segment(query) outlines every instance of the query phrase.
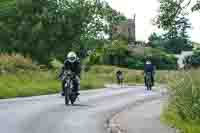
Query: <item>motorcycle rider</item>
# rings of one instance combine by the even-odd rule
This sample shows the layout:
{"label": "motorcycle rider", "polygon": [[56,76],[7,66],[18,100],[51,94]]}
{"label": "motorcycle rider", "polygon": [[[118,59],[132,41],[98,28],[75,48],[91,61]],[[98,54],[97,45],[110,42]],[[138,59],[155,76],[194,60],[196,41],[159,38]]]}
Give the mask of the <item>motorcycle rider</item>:
{"label": "motorcycle rider", "polygon": [[119,70],[116,72],[116,76],[118,84],[121,84],[123,79],[123,75],[121,70]]}
{"label": "motorcycle rider", "polygon": [[[81,67],[80,60],[77,56],[75,52],[72,51],[68,53],[67,57],[64,62],[64,66],[63,66],[60,74],[59,77],[61,77],[64,71],[67,70],[71,70],[74,74],[73,82],[74,90],[73,90],[76,94],[77,96],[81,94],[79,93],[80,87],[80,79]],[[65,91],[64,86],[65,86],[65,82],[63,79],[62,84],[62,92],[61,94],[63,97],[65,93],[63,92]]]}
{"label": "motorcycle rider", "polygon": [[144,66],[144,75],[145,73],[144,77],[145,85],[147,85],[146,80],[146,76],[149,71],[151,74],[152,84],[154,87],[154,79],[155,71],[155,67],[152,63],[150,59],[147,59]]}

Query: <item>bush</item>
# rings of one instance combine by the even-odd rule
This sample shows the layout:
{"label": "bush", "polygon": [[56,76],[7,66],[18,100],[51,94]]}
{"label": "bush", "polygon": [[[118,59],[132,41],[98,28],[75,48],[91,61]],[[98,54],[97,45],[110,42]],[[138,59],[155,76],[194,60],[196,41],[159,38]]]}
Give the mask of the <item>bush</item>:
{"label": "bush", "polygon": [[163,49],[164,47],[163,43],[164,45],[164,40],[161,35],[158,35],[158,34],[154,32],[155,33],[152,33],[149,37],[149,44],[148,42],[149,46],[151,46],[152,48],[156,48]]}
{"label": "bush", "polygon": [[113,44],[105,48],[103,55],[104,59],[103,57],[103,63],[106,64],[110,65],[123,66],[127,66],[127,58],[129,54],[128,47],[127,48],[128,44],[124,43],[126,42],[116,40],[111,43]]}
{"label": "bush", "polygon": [[190,66],[196,68],[200,66],[200,50],[196,50],[195,52],[194,50],[194,54],[190,56],[187,56],[184,60],[184,64],[187,64],[185,65]]}
{"label": "bush", "polygon": [[39,68],[34,64],[33,63],[32,59],[28,57],[25,57],[19,54],[0,54],[0,71],[3,72],[15,72],[19,70],[35,70]]}
{"label": "bush", "polygon": [[144,63],[145,61],[147,56],[151,56],[151,59],[154,64],[155,64],[157,69],[176,69],[177,67],[177,58],[173,55],[168,54],[165,52],[159,49],[149,48],[145,48],[143,54],[142,52],[140,53],[135,53],[131,54],[131,55],[128,60],[128,67],[134,69],[144,69]]}
{"label": "bush", "polygon": [[56,69],[61,69],[63,65],[60,61],[54,58],[54,59],[51,60],[50,63],[49,63],[51,68]]}
{"label": "bush", "polygon": [[178,75],[174,76],[169,83],[171,89],[170,90],[171,94],[169,98],[169,102],[165,108],[162,119],[169,124],[174,127],[174,126],[179,129],[184,133],[198,133],[200,130],[199,126],[200,122],[200,87],[199,89],[200,84],[199,73],[200,75],[200,70],[192,70],[186,73],[182,72],[183,73],[178,73]]}
{"label": "bush", "polygon": [[173,39],[169,39],[171,40],[166,39],[166,36],[159,35],[155,33],[154,33],[150,35],[149,40],[149,45],[154,48],[158,48],[163,50],[169,53],[179,54],[183,51],[191,51],[193,48],[192,43],[190,42],[186,39],[179,38]]}
{"label": "bush", "polygon": [[103,48],[99,48],[95,50],[92,54],[83,61],[86,66],[96,65],[100,65],[104,64],[109,65],[113,65],[118,66],[127,67],[127,58],[129,54],[128,46],[129,45],[125,43],[127,42],[121,41],[116,40],[111,43],[113,44],[108,45]]}
{"label": "bush", "polygon": [[150,55],[153,63],[156,65],[157,69],[176,69],[177,67],[177,59],[174,55],[170,54],[168,54],[162,50],[158,49],[150,48],[142,48],[138,49],[138,48],[134,50],[134,49],[130,52],[128,49],[127,45],[121,44],[117,44],[120,42],[113,42],[113,44],[103,49],[98,49],[95,53],[91,54],[88,58],[84,60],[84,64],[87,66],[96,65],[94,64],[102,65],[100,64],[113,65],[123,67],[127,67],[133,69],[144,69],[144,63],[146,59],[146,57]]}
{"label": "bush", "polygon": [[144,69],[144,59],[145,61],[144,56],[135,55],[128,58],[128,68],[135,69],[140,69],[138,70]]}
{"label": "bush", "polygon": [[191,51],[193,48],[194,47],[190,44],[185,42],[185,40],[181,39],[173,39],[171,40],[165,41],[164,43],[164,47],[166,51],[172,53],[179,54],[183,51]]}

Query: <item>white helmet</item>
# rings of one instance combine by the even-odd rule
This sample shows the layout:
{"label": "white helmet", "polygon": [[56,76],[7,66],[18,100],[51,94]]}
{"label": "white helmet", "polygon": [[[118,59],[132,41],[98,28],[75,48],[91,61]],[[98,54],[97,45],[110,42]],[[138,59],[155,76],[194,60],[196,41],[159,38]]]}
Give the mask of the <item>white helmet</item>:
{"label": "white helmet", "polygon": [[152,64],[150,60],[148,60],[147,59],[146,64]]}
{"label": "white helmet", "polygon": [[73,63],[77,60],[77,56],[75,52],[69,52],[67,56],[68,61],[72,63]]}

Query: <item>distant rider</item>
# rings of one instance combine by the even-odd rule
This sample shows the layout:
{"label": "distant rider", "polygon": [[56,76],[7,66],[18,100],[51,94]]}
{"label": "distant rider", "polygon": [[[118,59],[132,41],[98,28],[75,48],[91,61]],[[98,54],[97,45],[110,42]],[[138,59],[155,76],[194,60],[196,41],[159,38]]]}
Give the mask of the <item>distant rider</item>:
{"label": "distant rider", "polygon": [[123,78],[123,74],[121,70],[119,70],[116,72],[116,76],[118,84],[122,84]]}
{"label": "distant rider", "polygon": [[146,80],[146,76],[149,71],[151,74],[152,84],[154,87],[154,79],[155,71],[155,67],[152,63],[151,60],[147,60],[145,63],[144,68],[144,75],[145,73],[144,77],[145,85],[147,85]]}
{"label": "distant rider", "polygon": [[[74,88],[74,92],[76,92],[77,96],[81,93],[79,93],[80,83],[80,79],[81,67],[80,60],[77,56],[75,52],[69,52],[67,56],[67,57],[64,62],[64,66],[63,66],[60,74],[59,76],[60,78],[65,70],[70,70],[74,73],[73,84]],[[65,85],[65,81],[62,81],[62,91],[61,95],[64,96],[64,91],[65,91],[64,87]]]}

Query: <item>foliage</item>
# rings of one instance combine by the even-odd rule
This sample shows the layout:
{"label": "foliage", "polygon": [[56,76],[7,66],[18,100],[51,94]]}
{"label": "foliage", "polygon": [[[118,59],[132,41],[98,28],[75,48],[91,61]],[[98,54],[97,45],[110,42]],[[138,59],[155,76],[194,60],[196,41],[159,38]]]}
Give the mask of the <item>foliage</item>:
{"label": "foliage", "polygon": [[128,58],[128,68],[133,69],[137,69],[141,70],[145,68],[144,67],[145,57],[141,55],[135,54],[131,56]]}
{"label": "foliage", "polygon": [[182,51],[191,51],[193,48],[192,44],[188,42],[184,42],[186,41],[185,39],[178,38],[169,40],[163,42],[164,50],[170,53],[180,54]]}
{"label": "foliage", "polygon": [[165,42],[162,36],[157,34],[158,33],[153,32],[149,37],[148,39],[149,43],[148,41],[150,47],[151,46],[153,48],[165,49],[164,48],[164,42]]}
{"label": "foliage", "polygon": [[170,0],[160,0],[160,7],[159,14],[157,19],[157,23],[158,27],[163,29],[167,33],[164,35],[164,39],[168,41],[166,44],[168,46],[166,47],[170,52],[180,53],[180,51],[185,50],[185,48],[191,47],[189,39],[188,30],[189,29],[191,28],[191,25],[188,18],[189,12],[188,14],[187,8],[189,7],[191,0],[176,0],[178,1]]}
{"label": "foliage", "polygon": [[17,97],[31,96],[38,95],[50,94],[58,92],[60,87],[59,81],[55,79],[56,76],[54,72],[47,72],[37,71],[32,71],[28,70],[28,71],[12,73],[2,74],[0,76],[0,81],[1,79],[0,86],[0,99],[4,98]]}
{"label": "foliage", "polygon": [[[123,72],[125,77],[124,78],[124,82],[127,84],[132,83],[134,84],[139,83],[143,83],[143,75],[141,71],[131,70],[130,70],[126,68],[122,68],[113,66],[99,65],[95,65],[91,67],[91,68],[87,73],[83,72],[82,75],[81,88],[83,89],[87,89],[102,88],[107,84],[115,84],[116,82],[116,73],[119,69]],[[97,81],[99,82],[96,82]]]}
{"label": "foliage", "polygon": [[195,53],[194,54],[190,56],[187,56],[184,60],[184,64],[188,65],[192,67],[195,67],[196,68],[200,66],[200,51],[198,50],[197,50],[193,52]]}
{"label": "foliage", "polygon": [[128,48],[127,45],[129,45],[125,42],[120,40],[114,40],[111,44],[105,45],[105,47],[97,49],[84,61],[86,61],[85,63],[89,65],[100,64],[112,65],[121,66],[127,67],[127,57],[129,54]]}
{"label": "foliage", "polygon": [[161,49],[169,53],[178,54],[179,54],[183,51],[191,51],[193,48],[193,46],[191,42],[179,37],[172,39],[166,39],[166,37],[162,35],[158,35],[155,33],[154,33],[150,35],[149,40],[149,44],[152,48],[156,48]]}
{"label": "foliage", "polygon": [[147,57],[150,57],[152,61],[155,65],[157,69],[176,69],[177,67],[177,58],[175,56],[168,54],[165,52],[159,49],[147,48],[145,48],[143,53],[132,53],[130,57],[129,56],[128,65],[129,68],[140,69],[144,69],[144,63]]}
{"label": "foliage", "polygon": [[[13,73],[1,74],[0,77],[1,82],[0,83],[0,99],[4,98],[19,97],[31,96],[58,93],[61,89],[61,82],[57,79],[59,74],[55,71],[50,70],[46,71],[41,71],[37,70],[32,71],[28,70],[29,71],[20,71]],[[143,71],[135,70],[130,70],[130,69],[111,66],[96,65],[91,67],[91,69],[87,72],[82,71],[81,82],[81,90],[91,89],[104,88],[105,83],[106,84],[115,84],[116,82],[116,71],[120,69],[121,70],[123,71],[125,77],[124,79],[126,84],[140,84],[144,82],[143,79]],[[158,83],[165,83],[168,81],[169,77],[174,77],[174,71],[168,72],[170,71],[157,71],[156,76],[156,81],[158,81]]]}
{"label": "foliage", "polygon": [[[84,46],[82,47],[81,54],[80,54],[82,58],[83,58],[87,57],[89,52],[94,51],[96,49],[104,47],[104,44],[108,42],[108,40],[104,39],[89,38],[81,38],[80,45]],[[77,53],[79,50],[78,48]]]}
{"label": "foliage", "polygon": [[34,64],[33,63],[31,58],[22,56],[23,55],[17,54],[0,54],[0,73],[3,72],[15,72],[19,70],[36,70],[40,68]]}
{"label": "foliage", "polygon": [[50,65],[53,69],[61,69],[63,65],[63,63],[62,63],[58,60],[54,58],[54,59],[51,60]]}
{"label": "foliage", "polygon": [[135,51],[129,51],[126,43],[122,41],[114,40],[111,45],[107,45],[107,47],[98,49],[93,52],[88,58],[84,60],[84,64],[89,67],[89,66],[97,64],[102,64],[119,66],[126,67],[134,69],[143,69],[144,67],[144,63],[147,56],[151,56],[153,62],[159,70],[160,69],[176,69],[177,65],[177,59],[174,55],[168,54],[162,50],[158,49],[150,48],[140,48],[142,49],[140,53],[138,49]]}
{"label": "foliage", "polygon": [[166,122],[170,125],[179,129],[184,133],[196,133],[200,131],[199,125],[200,119],[200,109],[199,111],[200,105],[200,91],[199,87],[200,83],[199,78],[200,71],[198,70],[192,70],[188,72],[180,72],[169,81],[170,89],[171,94],[169,98],[169,102],[165,108],[163,115],[163,119],[165,123]]}
{"label": "foliage", "polygon": [[183,21],[185,22],[179,21],[183,18],[186,18],[183,16],[188,15],[185,12],[186,8],[187,8],[191,1],[183,0],[176,0],[178,1],[170,0],[160,0],[160,7],[159,14],[157,19],[157,23],[159,27],[164,29],[165,30],[170,31],[175,33],[175,36],[171,36],[173,37],[171,38],[176,37],[178,30],[177,28],[182,28],[177,26],[180,24],[182,24],[187,21]]}
{"label": "foliage", "polygon": [[127,67],[126,63],[126,59],[129,54],[128,47],[126,46],[128,46],[126,42],[122,41],[121,41],[116,40],[112,42],[112,45],[109,45],[109,46],[105,48],[103,55],[104,60],[103,61],[104,64],[108,64],[122,66]]}
{"label": "foliage", "polygon": [[[85,57],[84,53],[88,48],[94,48],[97,43],[101,43],[98,41],[102,39],[97,37],[102,33],[106,32],[108,28],[108,24],[112,22],[107,20],[111,13],[107,11],[108,7],[103,5],[106,2],[98,2],[95,0],[75,0],[59,0],[58,4],[57,1],[41,0],[33,0],[35,1],[27,0],[26,2],[23,0],[5,0],[1,1],[0,18],[0,52],[12,53],[10,52],[20,53],[24,55],[29,54],[33,59],[38,61],[43,64],[47,64],[52,57],[63,60],[67,51],[74,49],[81,57]],[[113,8],[109,7],[109,11]],[[93,42],[87,41],[89,40],[93,40]],[[87,45],[85,48],[85,44]]]}
{"label": "foliage", "polygon": [[110,40],[112,40],[116,39],[116,36],[113,35],[113,28],[117,25],[118,25],[122,22],[127,21],[127,18],[121,13],[114,9],[106,2],[104,2],[104,6],[105,8],[104,13],[108,15],[105,16],[105,19],[108,23],[106,34],[107,32],[109,35]]}
{"label": "foliage", "polygon": [[196,4],[192,7],[192,11],[200,11],[200,1],[198,0]]}
{"label": "foliage", "polygon": [[[58,80],[58,73],[54,71],[51,70],[47,71],[38,71],[40,70],[34,71],[28,70],[26,71],[19,71],[14,73],[10,73],[2,74],[0,76],[1,83],[0,81],[0,99],[4,98],[19,97],[31,96],[58,93],[61,89],[61,81]],[[109,84],[116,83],[115,74],[118,69],[121,69],[125,74],[125,82],[128,83],[142,83],[143,81],[143,76],[141,72],[139,71],[131,70],[125,69],[127,68],[122,68],[110,66],[93,66],[87,73],[83,72],[82,71],[81,82],[81,90],[91,89],[104,88],[104,84]]]}

